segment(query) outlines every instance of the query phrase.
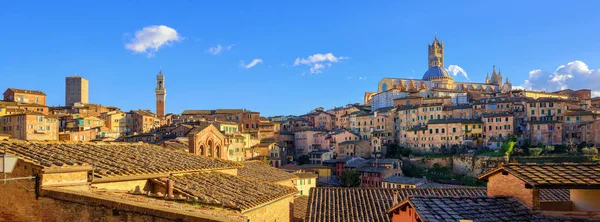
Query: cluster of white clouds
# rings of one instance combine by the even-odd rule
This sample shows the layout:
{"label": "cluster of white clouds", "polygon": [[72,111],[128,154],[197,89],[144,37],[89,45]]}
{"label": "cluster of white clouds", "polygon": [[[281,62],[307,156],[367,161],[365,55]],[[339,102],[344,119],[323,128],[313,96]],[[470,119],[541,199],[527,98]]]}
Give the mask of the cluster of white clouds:
{"label": "cluster of white clouds", "polygon": [[357,80],[364,80],[368,77],[361,77],[363,76],[356,77],[348,76],[347,79],[350,80],[356,79]]}
{"label": "cluster of white clouds", "polygon": [[136,53],[146,53],[149,57],[153,56],[156,51],[164,45],[168,45],[174,42],[180,41],[183,39],[176,30],[167,26],[161,25],[159,26],[152,26],[144,27],[143,29],[136,31],[135,36],[129,43],[126,43],[125,48]]}
{"label": "cluster of white clouds", "polygon": [[[154,25],[152,26],[148,26],[136,31],[135,36],[126,43],[125,44],[125,48],[135,53],[144,54],[151,58],[158,50],[164,46],[167,46],[185,39],[174,29],[164,25]],[[332,53],[322,54],[318,53],[304,58],[297,57],[292,66],[306,65],[310,67],[309,69],[310,73],[315,74],[322,73],[325,68],[330,67],[335,63],[350,58],[341,56],[337,57]],[[232,50],[235,45],[225,45],[217,44],[216,46],[208,48],[207,52],[213,55],[218,55],[226,51]],[[255,58],[250,62],[246,64],[243,60],[240,62],[240,66],[246,69],[250,69],[259,64],[263,64],[263,60],[259,58]],[[467,73],[458,66],[451,66],[448,68],[453,70],[457,67],[459,69],[451,72],[462,72],[465,77]],[[361,80],[365,79],[365,77],[357,77],[356,79]]]}
{"label": "cluster of white clouds", "polygon": [[449,65],[446,71],[454,76],[458,76],[456,75],[460,74],[468,80],[470,80],[467,73],[464,69],[457,65]]}
{"label": "cluster of white clouds", "polygon": [[234,45],[230,45],[223,47],[222,45],[218,44],[218,45],[214,47],[210,47],[208,50],[209,53],[213,55],[217,55],[225,51],[227,51],[232,49]]}
{"label": "cluster of white clouds", "polygon": [[253,59],[250,63],[246,64],[245,64],[243,60],[240,61],[240,66],[246,69],[249,69],[257,65],[258,64],[264,63],[263,62],[263,60],[258,58],[257,59]]}
{"label": "cluster of white clouds", "polygon": [[292,66],[305,65],[310,66],[309,72],[313,74],[317,74],[322,73],[322,70],[327,67],[331,67],[333,63],[336,63],[342,60],[348,59],[348,57],[341,57],[343,56],[338,57],[334,56],[333,53],[322,54],[319,53],[312,55],[307,58],[299,58],[299,57],[294,61],[294,65]]}
{"label": "cluster of white clouds", "polygon": [[600,69],[590,69],[587,64],[576,59],[575,61],[569,62],[565,65],[561,65],[553,72],[549,72],[539,69],[533,70],[529,72],[529,78],[522,83],[524,84],[515,86],[512,88],[519,89],[549,91],[556,91],[569,88],[572,89],[591,89],[593,96],[600,96],[600,76]]}

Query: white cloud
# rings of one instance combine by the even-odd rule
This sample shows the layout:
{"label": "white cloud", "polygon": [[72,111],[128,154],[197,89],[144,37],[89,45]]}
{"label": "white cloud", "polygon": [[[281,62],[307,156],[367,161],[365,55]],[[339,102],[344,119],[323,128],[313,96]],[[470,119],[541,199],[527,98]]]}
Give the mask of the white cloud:
{"label": "white cloud", "polygon": [[317,53],[317,54],[312,55],[307,58],[298,58],[294,61],[294,65],[292,66],[305,65],[310,66],[310,71],[313,75],[314,74],[322,73],[322,70],[326,67],[324,66],[330,67],[335,63],[339,62],[340,60],[344,60],[349,58],[347,57],[341,57],[343,56],[337,57],[332,54],[333,53],[321,54]]}
{"label": "white cloud", "polygon": [[460,74],[468,80],[469,80],[469,78],[466,71],[464,69],[457,65],[451,65],[446,69],[448,73],[450,73],[454,76],[458,76],[456,75]]}
{"label": "white cloud", "polygon": [[249,69],[255,66],[260,63],[263,63],[263,60],[261,59],[255,59],[250,62],[251,63],[245,64],[243,60],[239,62],[241,63],[240,64],[243,68],[248,69]]}
{"label": "white cloud", "polygon": [[125,45],[125,48],[136,53],[147,53],[148,56],[152,56],[154,52],[158,51],[158,49],[164,45],[168,45],[171,43],[179,41],[183,39],[176,30],[167,26],[161,25],[159,26],[152,26],[144,27],[143,29],[136,31],[135,36],[130,42]]}
{"label": "white cloud", "polygon": [[310,72],[314,74],[322,73],[322,71],[321,70],[325,68],[325,66],[321,64],[317,64],[319,63],[315,64],[310,68]]}
{"label": "white cloud", "polygon": [[217,55],[225,51],[227,51],[232,49],[234,45],[230,45],[223,47],[222,45],[218,44],[218,45],[214,47],[210,47],[208,50],[209,53],[213,55]]}
{"label": "white cloud", "polygon": [[568,63],[565,65],[561,65],[553,72],[549,72],[539,69],[533,70],[529,72],[529,79],[525,80],[522,85],[513,87],[515,89],[520,88],[528,90],[555,91],[566,89],[568,88],[576,90],[581,89],[589,89],[593,91],[592,95],[600,95],[600,85],[596,83],[600,81],[600,69],[592,70],[582,61],[577,60]]}

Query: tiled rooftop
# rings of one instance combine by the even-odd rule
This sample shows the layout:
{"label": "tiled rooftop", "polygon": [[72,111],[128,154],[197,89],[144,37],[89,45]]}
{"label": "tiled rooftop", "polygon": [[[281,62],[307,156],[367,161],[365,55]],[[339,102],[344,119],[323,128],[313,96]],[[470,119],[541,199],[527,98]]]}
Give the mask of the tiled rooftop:
{"label": "tiled rooftop", "polygon": [[188,174],[170,177],[174,182],[174,186],[176,190],[190,195],[196,197],[198,202],[208,204],[226,207],[243,211],[248,210],[263,204],[288,196],[296,194],[298,192],[295,188],[266,182],[262,182],[254,179],[240,177],[222,173],[212,172],[204,172],[200,173]]}
{"label": "tiled rooftop", "polygon": [[308,196],[303,195],[298,197],[294,199],[293,210],[293,221],[296,222],[302,222],[305,220],[307,209],[308,200]]}
{"label": "tiled rooftop", "polygon": [[421,195],[456,196],[486,196],[486,188],[424,189],[417,188],[413,189],[397,189],[375,188],[346,188],[324,187],[311,188],[308,205],[307,221],[314,222],[337,221],[364,221],[377,222],[381,221],[388,222],[390,219],[386,212],[394,203],[394,192],[398,191],[398,202],[405,200],[408,196]]}
{"label": "tiled rooftop", "polygon": [[393,175],[383,179],[383,182],[386,182],[400,184],[412,184],[414,185],[424,183],[428,180],[421,178],[408,177],[402,176]]}
{"label": "tiled rooftop", "polygon": [[600,165],[597,163],[563,163],[559,164],[547,163],[543,164],[528,163],[524,164],[509,164],[500,166],[480,176],[479,179],[483,179],[486,180],[491,175],[502,172],[507,172],[528,184],[535,187],[544,188],[600,188]]}
{"label": "tiled rooftop", "polygon": [[293,174],[299,178],[303,179],[312,178],[317,178],[318,176],[317,174],[309,172],[302,172],[298,173],[295,173]]}
{"label": "tiled rooftop", "polygon": [[83,143],[33,142],[15,141],[11,140],[9,141],[0,141],[0,153],[6,148],[8,154],[14,154],[25,160],[44,167],[64,167],[84,165],[90,165],[95,168],[94,173],[96,179],[101,178],[124,176],[136,176],[200,171],[214,169],[240,168],[239,164],[234,162],[205,157],[202,157],[180,152],[176,152],[156,146],[142,143]]}
{"label": "tiled rooftop", "polygon": [[416,196],[407,198],[409,199],[399,205],[409,204],[414,208],[416,212],[423,221],[457,221],[461,220],[484,221],[542,221],[541,217],[533,214],[531,210],[522,203],[511,197],[457,197]]}
{"label": "tiled rooftop", "polygon": [[543,201],[570,201],[570,190],[568,189],[540,189],[540,200]]}
{"label": "tiled rooftop", "polygon": [[294,174],[289,173],[277,168],[275,168],[260,161],[245,161],[243,167],[238,170],[238,176],[241,176],[256,179],[263,181],[272,182],[278,182],[286,180],[290,180],[297,178]]}
{"label": "tiled rooftop", "polygon": [[99,189],[92,189],[88,191],[81,191],[62,188],[44,188],[42,191],[45,196],[53,198],[86,204],[93,203],[98,204],[115,209],[125,209],[140,212],[148,212],[154,214],[164,215],[166,217],[171,217],[175,216],[185,218],[183,221],[195,221],[199,219],[204,219],[208,221],[247,221],[247,218],[243,217],[240,213],[233,210],[222,209],[217,211],[213,207],[189,204],[179,201],[167,201],[156,196],[152,197],[145,195],[133,195],[129,192],[113,190]]}

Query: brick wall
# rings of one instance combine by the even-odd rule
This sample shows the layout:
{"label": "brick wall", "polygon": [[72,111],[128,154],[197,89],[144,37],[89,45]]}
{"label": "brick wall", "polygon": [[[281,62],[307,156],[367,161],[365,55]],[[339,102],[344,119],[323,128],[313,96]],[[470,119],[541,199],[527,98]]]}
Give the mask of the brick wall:
{"label": "brick wall", "polygon": [[540,198],[539,189],[533,188],[526,188],[525,183],[516,177],[510,174],[504,175],[501,173],[497,173],[497,174],[490,176],[487,185],[487,196],[511,196],[517,198],[525,204],[534,209],[539,209],[540,205],[539,200]]}

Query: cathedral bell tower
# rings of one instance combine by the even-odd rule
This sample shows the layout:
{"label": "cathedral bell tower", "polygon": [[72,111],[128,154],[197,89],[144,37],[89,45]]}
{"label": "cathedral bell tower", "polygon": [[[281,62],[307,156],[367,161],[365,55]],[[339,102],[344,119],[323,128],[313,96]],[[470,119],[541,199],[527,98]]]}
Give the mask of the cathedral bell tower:
{"label": "cathedral bell tower", "polygon": [[164,87],[164,76],[162,72],[162,67],[156,77],[157,83],[156,90],[155,88],[156,102],[156,113],[158,117],[164,117],[165,115],[165,108],[166,90]]}
{"label": "cathedral bell tower", "polygon": [[432,44],[428,44],[428,69],[437,66],[444,68],[444,46],[443,42],[440,43],[437,38],[436,36]]}

